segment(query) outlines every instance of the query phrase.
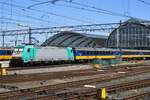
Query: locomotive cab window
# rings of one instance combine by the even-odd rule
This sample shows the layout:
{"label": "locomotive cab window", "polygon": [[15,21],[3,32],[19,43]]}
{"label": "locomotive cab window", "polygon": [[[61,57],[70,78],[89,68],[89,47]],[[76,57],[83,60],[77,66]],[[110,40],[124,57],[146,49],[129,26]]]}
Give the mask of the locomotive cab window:
{"label": "locomotive cab window", "polygon": [[19,49],[14,49],[15,52],[19,51],[17,50]]}
{"label": "locomotive cab window", "polygon": [[30,48],[29,49],[28,47],[27,52],[30,52]]}

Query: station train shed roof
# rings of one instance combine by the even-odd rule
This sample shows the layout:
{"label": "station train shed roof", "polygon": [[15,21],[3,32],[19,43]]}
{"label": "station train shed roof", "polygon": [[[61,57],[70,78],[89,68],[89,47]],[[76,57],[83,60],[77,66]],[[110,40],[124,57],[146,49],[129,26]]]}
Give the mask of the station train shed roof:
{"label": "station train shed roof", "polygon": [[46,40],[42,45],[43,46],[51,46],[66,47],[90,47],[94,48],[99,47],[106,47],[106,42],[108,37],[107,36],[99,35],[86,34],[73,32],[67,31],[63,32],[62,32],[54,35]]}
{"label": "station train shed roof", "polygon": [[[118,47],[124,49],[122,48],[127,49],[148,49],[149,51],[150,47],[150,21],[141,19],[133,18],[130,19],[122,23],[121,26],[118,27],[118,29],[113,30],[110,34],[107,41],[107,47],[112,48],[116,48]],[[118,35],[116,34],[119,33]]]}

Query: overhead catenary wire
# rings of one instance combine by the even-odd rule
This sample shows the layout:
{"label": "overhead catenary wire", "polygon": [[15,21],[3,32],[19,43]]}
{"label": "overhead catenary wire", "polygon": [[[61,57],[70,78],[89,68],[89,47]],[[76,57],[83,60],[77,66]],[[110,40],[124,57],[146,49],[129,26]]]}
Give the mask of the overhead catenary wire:
{"label": "overhead catenary wire", "polygon": [[[29,25],[29,23],[27,21],[13,18],[5,17],[0,17],[0,20],[4,20],[2,19],[10,21],[11,24],[15,24],[17,26],[19,25],[17,24],[23,23]],[[32,23],[33,26],[34,24],[33,29],[34,27],[35,26],[39,24],[41,23],[33,21],[32,22],[30,20],[30,23]],[[9,23],[8,21],[7,23],[4,24],[7,24],[8,23],[9,24]],[[5,23],[1,22],[3,24]],[[6,13],[5,12],[5,14],[6,14]],[[9,14],[8,13],[8,15],[9,15]],[[42,20],[41,21],[42,23]],[[13,23],[11,23],[11,22],[12,22]],[[46,26],[47,26],[47,25],[46,24]],[[37,28],[37,27],[36,26],[36,28]]]}
{"label": "overhead catenary wire", "polygon": [[64,18],[68,20],[71,20],[81,22],[88,23],[89,24],[90,23],[91,25],[92,22],[85,20],[87,21],[79,19],[67,16],[58,14],[51,12],[37,9],[32,9],[34,8],[27,9],[26,7],[15,4],[5,3],[7,2],[1,2],[0,0],[0,4],[8,5],[8,6],[12,5],[14,7],[18,8],[22,10],[26,10],[35,11],[35,12],[47,14],[59,17]]}
{"label": "overhead catenary wire", "polygon": [[[13,18],[1,17],[0,18],[1,19],[3,19],[15,22],[17,26],[19,23],[19,22],[28,23],[24,20],[21,20]],[[34,23],[35,25],[35,22],[33,22]],[[36,23],[36,24],[37,24],[38,23]]]}
{"label": "overhead catenary wire", "polygon": [[35,6],[48,3],[52,1],[47,1],[45,2],[41,2],[31,5],[27,7],[29,9]]}
{"label": "overhead catenary wire", "polygon": [[[130,16],[119,13],[108,10],[107,10],[93,6],[85,4],[84,4],[77,2],[65,0],[59,0],[67,3],[69,3],[80,6],[84,7],[86,8],[79,8],[77,9],[88,10],[87,8],[94,9],[96,10],[93,10],[93,11],[101,13],[110,15],[115,16],[120,16],[125,17],[132,18],[134,17]],[[36,3],[32,5],[28,6],[28,8],[31,8],[35,6],[48,3],[52,3],[52,0],[41,2],[43,1],[40,2],[37,0],[31,0],[39,3]],[[74,6],[74,8],[75,8],[75,7]],[[77,7],[76,6],[76,8],[77,8]]]}
{"label": "overhead catenary wire", "polygon": [[[65,0],[61,0],[67,3],[71,3],[77,5],[84,7],[85,7],[97,10],[102,11],[104,11],[102,13],[105,12],[110,15],[117,16],[127,17],[131,18],[131,16],[129,16],[115,12],[108,10],[96,7],[92,5],[83,4],[78,2],[72,1],[72,2]],[[104,14],[105,14],[106,13],[104,13]]]}
{"label": "overhead catenary wire", "polygon": [[31,0],[30,1],[37,2],[41,2],[43,1],[37,0]]}
{"label": "overhead catenary wire", "polygon": [[[21,23],[26,23],[27,25],[28,22],[24,20],[21,20],[17,18],[16,20],[14,15],[13,17],[14,13],[12,10],[13,10],[12,4],[11,6],[12,2],[12,0],[10,0],[10,10],[8,9],[9,10],[3,9],[6,7],[1,3],[2,6],[0,7],[4,8],[0,10],[2,10],[0,19],[1,21],[1,31],[4,26],[7,28],[5,29],[6,31],[8,26],[13,26],[11,25],[16,26]],[[17,17],[22,15],[19,14],[19,12],[17,16],[16,14]],[[5,1],[4,3],[8,2],[9,1]],[[36,22],[31,22],[31,23],[35,23]],[[38,23],[34,24],[36,25]],[[7,8],[9,8],[8,6]],[[7,15],[9,16],[6,16]]]}
{"label": "overhead catenary wire", "polygon": [[[53,0],[44,2],[37,0],[29,0],[35,2],[36,2],[38,3],[34,5],[45,4],[51,2],[51,4],[56,5],[54,6],[59,6],[71,8],[78,9],[90,12],[95,12],[100,13],[101,11],[91,9],[80,7],[71,6],[63,5],[59,4],[59,5],[56,3],[54,3],[60,0]],[[32,8],[32,4],[30,8],[30,6],[26,7],[29,9]],[[91,22],[89,23],[93,23],[95,22]],[[102,12],[105,13],[107,12]],[[88,18],[87,20],[89,20]]]}
{"label": "overhead catenary wire", "polygon": [[99,13],[103,14],[102,13],[106,14],[110,14],[110,13],[102,11],[92,9],[80,7],[72,6],[68,5],[56,4],[54,5],[59,6],[65,7],[77,9],[89,12],[94,12]]}
{"label": "overhead catenary wire", "polygon": [[[117,26],[121,23],[106,23],[104,24],[94,24],[82,25],[68,26],[64,26],[54,27],[40,28],[32,28],[32,30],[33,34],[37,34],[42,33],[42,34],[46,32],[49,33],[59,32],[63,31],[61,29],[67,28],[75,31],[88,31],[101,30],[114,29],[116,27],[117,24]],[[16,34],[14,33],[21,31],[22,32],[26,32],[29,30],[25,29],[21,29],[23,30],[14,30],[0,31],[0,34],[2,32],[9,33],[5,35],[12,35],[12,32],[14,36]],[[114,27],[114,28],[112,27],[113,25]]]}
{"label": "overhead catenary wire", "polygon": [[[110,12],[106,12],[106,11],[95,10],[93,8],[92,9],[84,8],[83,7],[75,7],[75,6],[70,6],[70,5],[62,5],[62,4],[57,4],[55,3],[56,6],[70,7],[69,8],[80,9],[80,10],[88,11],[88,12],[97,12],[97,13],[112,14]],[[46,2],[43,2],[38,0],[30,0],[30,1],[38,2],[37,4],[34,4],[27,7],[30,8],[37,5],[36,5],[45,4],[45,3],[49,3],[53,1],[46,1]],[[68,3],[68,1],[65,1],[66,2]],[[54,3],[51,3],[54,4]],[[71,1],[71,2],[73,2]],[[63,0],[64,1],[64,0]],[[40,2],[40,3],[39,2]],[[70,2],[69,2],[70,3]],[[81,5],[80,6],[81,6]]]}
{"label": "overhead catenary wire", "polygon": [[[29,15],[24,14],[20,14],[16,11],[14,12],[13,10],[13,15],[18,16],[22,17],[20,16],[24,17],[38,21],[46,23],[51,23],[60,25],[60,23],[49,20],[47,20],[39,18]],[[6,9],[4,14],[11,15],[10,13],[5,13],[9,11],[8,10],[7,11]]]}
{"label": "overhead catenary wire", "polygon": [[150,6],[150,2],[148,2],[144,0],[136,0],[142,3]]}

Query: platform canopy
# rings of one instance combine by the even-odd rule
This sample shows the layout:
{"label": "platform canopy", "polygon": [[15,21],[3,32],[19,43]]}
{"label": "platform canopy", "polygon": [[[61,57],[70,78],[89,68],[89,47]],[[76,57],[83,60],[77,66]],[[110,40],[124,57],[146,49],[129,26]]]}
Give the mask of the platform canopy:
{"label": "platform canopy", "polygon": [[43,46],[51,46],[66,47],[94,47],[92,48],[101,47],[106,47],[107,36],[99,35],[86,34],[67,31],[63,32],[62,32],[54,35],[46,40],[42,45]]}

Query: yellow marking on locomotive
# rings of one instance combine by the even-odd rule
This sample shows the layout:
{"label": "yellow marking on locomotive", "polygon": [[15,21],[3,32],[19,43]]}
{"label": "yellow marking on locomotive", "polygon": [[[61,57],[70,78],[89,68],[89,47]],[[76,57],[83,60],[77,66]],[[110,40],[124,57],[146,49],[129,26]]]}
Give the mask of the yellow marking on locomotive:
{"label": "yellow marking on locomotive", "polygon": [[0,60],[8,60],[12,59],[12,56],[10,55],[1,55],[0,58]]}

